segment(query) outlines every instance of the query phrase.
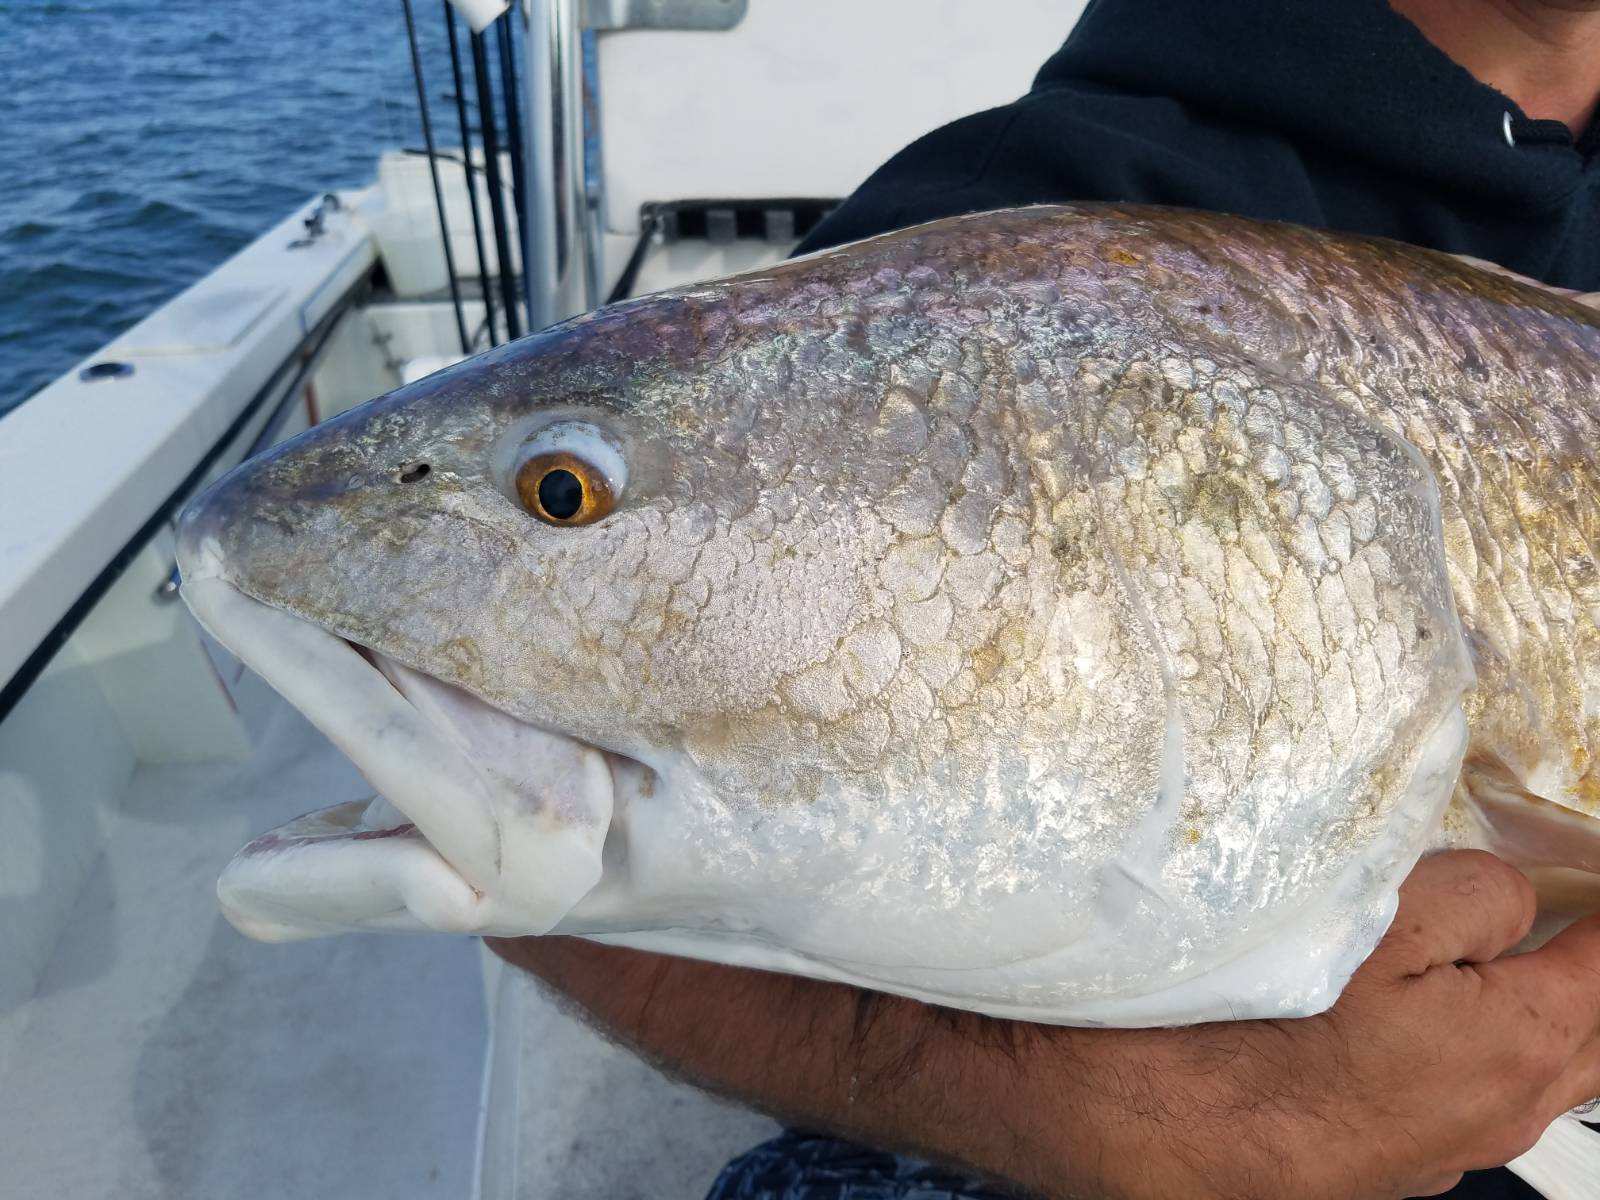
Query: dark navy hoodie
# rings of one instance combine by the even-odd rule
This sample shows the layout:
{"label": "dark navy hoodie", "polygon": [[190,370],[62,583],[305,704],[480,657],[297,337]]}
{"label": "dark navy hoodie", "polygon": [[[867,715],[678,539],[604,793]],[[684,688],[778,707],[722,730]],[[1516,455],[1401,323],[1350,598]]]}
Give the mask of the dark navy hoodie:
{"label": "dark navy hoodie", "polygon": [[956,121],[916,141],[869,178],[799,249],[807,251],[947,215],[1025,204],[1077,200],[1122,200],[1187,206],[1375,234],[1484,258],[1556,285],[1600,291],[1600,120],[1576,141],[1560,122],[1529,119],[1509,97],[1473,78],[1381,0],[1093,0],[1067,42],[1042,68],[1028,93],[1013,103]]}

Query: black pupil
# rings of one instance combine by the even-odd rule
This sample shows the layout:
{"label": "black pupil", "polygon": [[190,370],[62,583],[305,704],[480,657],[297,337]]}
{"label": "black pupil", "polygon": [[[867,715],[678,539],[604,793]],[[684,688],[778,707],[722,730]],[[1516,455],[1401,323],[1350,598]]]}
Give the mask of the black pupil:
{"label": "black pupil", "polygon": [[583,487],[581,481],[570,471],[558,468],[547,472],[540,481],[538,492],[539,503],[550,517],[559,520],[571,519],[581,510],[583,498]]}

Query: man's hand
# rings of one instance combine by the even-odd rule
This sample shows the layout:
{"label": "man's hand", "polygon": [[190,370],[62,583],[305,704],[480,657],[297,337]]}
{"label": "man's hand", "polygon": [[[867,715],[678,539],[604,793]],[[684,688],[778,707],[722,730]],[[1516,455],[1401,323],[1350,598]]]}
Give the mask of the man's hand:
{"label": "man's hand", "polygon": [[1211,1194],[1235,1196],[1374,1197],[1429,1195],[1452,1188],[1464,1171],[1500,1165],[1528,1149],[1556,1116],[1600,1093],[1600,919],[1580,923],[1532,955],[1499,957],[1526,934],[1534,913],[1532,889],[1521,874],[1486,853],[1452,853],[1420,863],[1402,889],[1400,908],[1388,934],[1328,1014],[1303,1020],[1235,1023],[1168,1032],[1151,1050],[1175,1097],[1187,1095],[1202,1118],[1186,1123],[1177,1111],[1181,1155]]}
{"label": "man's hand", "polygon": [[959,1163],[1043,1195],[1066,1197],[1348,1200],[1425,1195],[1448,1189],[1467,1170],[1502,1164],[1527,1149],[1556,1115],[1600,1093],[1600,917],[1577,924],[1535,954],[1499,958],[1525,934],[1534,914],[1532,890],[1519,873],[1488,854],[1452,852],[1421,863],[1402,890],[1399,912],[1387,936],[1328,1014],[1301,1020],[1236,1022],[1169,1030],[1108,1031],[1035,1026],[952,1012],[830,984],[626,951],[565,938],[490,940],[498,954],[535,972],[577,1001],[603,1027],[667,1069],[786,1118],[864,1141]]}

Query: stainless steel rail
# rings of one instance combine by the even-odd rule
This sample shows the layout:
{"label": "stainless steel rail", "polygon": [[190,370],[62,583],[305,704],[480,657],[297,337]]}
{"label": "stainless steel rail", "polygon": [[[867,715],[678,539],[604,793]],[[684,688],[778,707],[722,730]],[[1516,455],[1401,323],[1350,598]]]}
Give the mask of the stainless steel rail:
{"label": "stainless steel rail", "polygon": [[598,241],[589,236],[589,215],[584,186],[580,0],[523,0],[520,9],[525,27],[526,70],[523,77],[527,119],[524,123],[527,170],[526,210],[523,214],[530,256],[525,271],[530,329],[539,329],[592,307],[598,297],[599,264],[592,252]]}
{"label": "stainless steel rail", "polygon": [[527,114],[523,123],[527,184],[522,220],[529,252],[524,271],[530,329],[536,330],[595,306],[602,298],[602,216],[590,202],[585,181],[585,114],[582,52],[584,30],[651,29],[729,30],[741,22],[749,0],[520,0],[527,68],[522,78]]}

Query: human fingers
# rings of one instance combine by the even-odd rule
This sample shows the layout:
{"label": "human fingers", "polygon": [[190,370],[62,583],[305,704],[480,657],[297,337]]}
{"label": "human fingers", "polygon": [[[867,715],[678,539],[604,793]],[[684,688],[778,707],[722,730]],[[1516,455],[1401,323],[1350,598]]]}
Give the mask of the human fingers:
{"label": "human fingers", "polygon": [[1489,965],[1484,969],[1488,978],[1507,989],[1544,1027],[1546,1037],[1553,1041],[1562,1067],[1549,1089],[1550,1117],[1600,1096],[1600,914],[1575,923],[1537,951]]}
{"label": "human fingers", "polygon": [[1574,1051],[1600,1037],[1600,913],[1574,923],[1538,950],[1487,965],[1483,973],[1521,999],[1530,1013],[1537,1013]]}
{"label": "human fingers", "polygon": [[1419,862],[1402,886],[1396,916],[1373,958],[1406,975],[1420,975],[1431,967],[1461,962],[1488,963],[1525,937],[1537,909],[1533,886],[1518,870],[1489,853],[1478,851],[1455,851],[1437,855]]}
{"label": "human fingers", "polygon": [[1416,1197],[1428,1197],[1442,1195],[1450,1192],[1460,1184],[1463,1178],[1463,1172],[1459,1171],[1442,1172],[1417,1186],[1405,1188],[1408,1199]]}
{"label": "human fingers", "polygon": [[1477,968],[1501,1010],[1505,1049],[1511,1054],[1525,1083],[1534,1086],[1524,1117],[1538,1130],[1567,1110],[1600,1096],[1600,915],[1577,922],[1537,951],[1494,961]]}

